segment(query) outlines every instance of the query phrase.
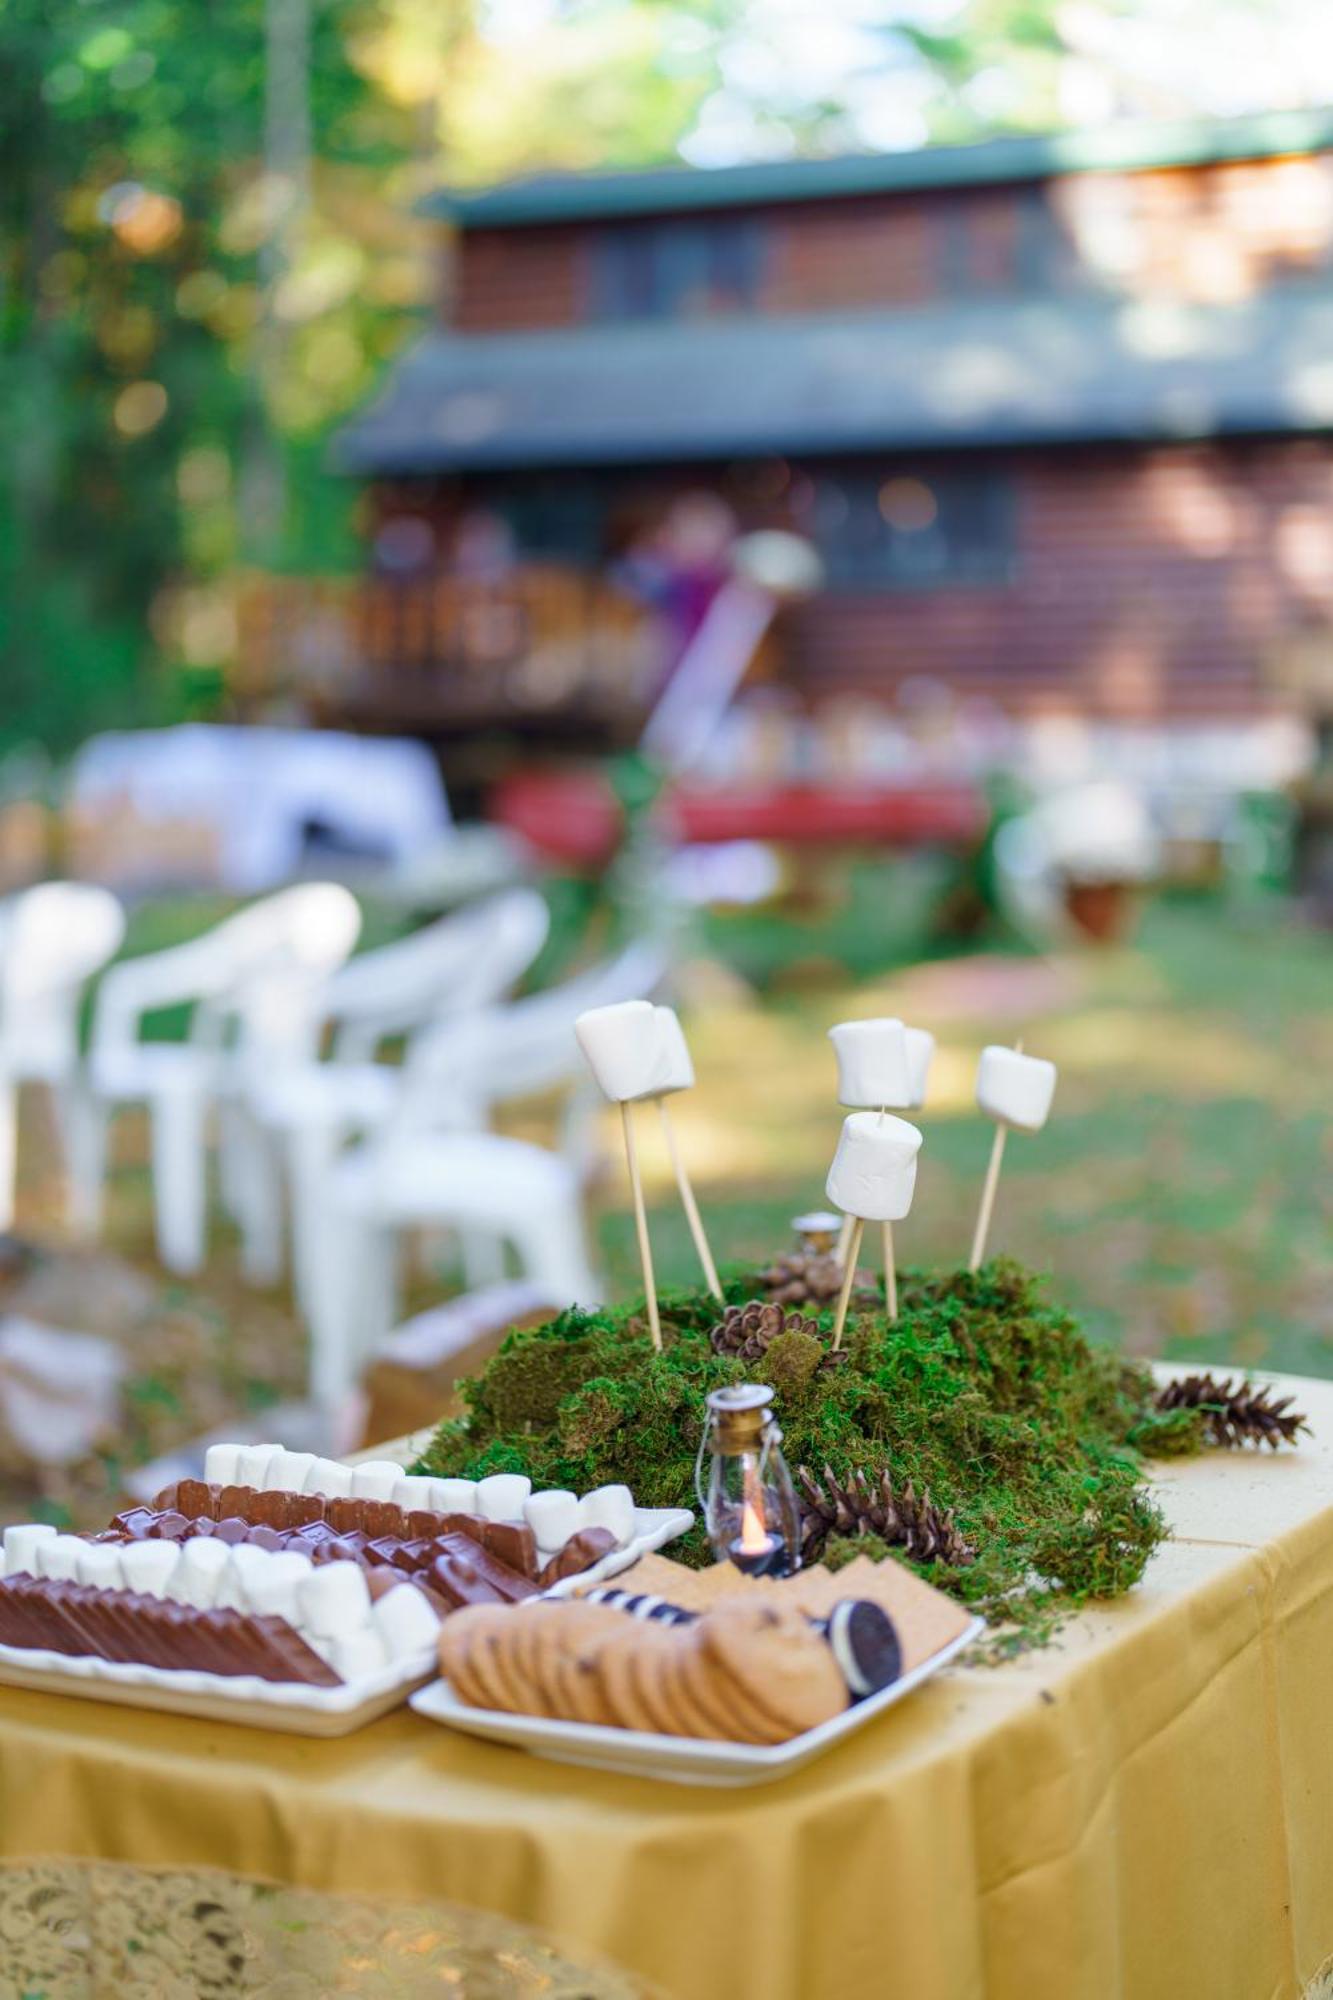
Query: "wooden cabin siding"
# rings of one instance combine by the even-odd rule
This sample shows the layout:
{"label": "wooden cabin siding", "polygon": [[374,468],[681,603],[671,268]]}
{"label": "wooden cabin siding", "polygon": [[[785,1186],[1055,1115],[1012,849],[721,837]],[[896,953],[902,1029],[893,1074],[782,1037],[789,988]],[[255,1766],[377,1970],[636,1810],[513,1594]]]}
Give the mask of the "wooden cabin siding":
{"label": "wooden cabin siding", "polygon": [[1269,670],[1311,607],[1327,611],[1333,599],[1333,446],[1320,441],[1023,456],[1004,462],[1019,507],[1015,564],[1010,583],[927,591],[826,592],[790,614],[785,626],[790,679],[809,697],[851,691],[891,698],[903,681],[922,676],[939,679],[961,695],[993,698],[1011,710],[1067,705],[1092,714],[1240,717],[1268,707],[1274,690]]}
{"label": "wooden cabin siding", "polygon": [[461,332],[513,332],[580,323],[588,316],[590,291],[589,231],[576,226],[551,226],[515,232],[481,230],[464,232],[456,241],[454,280],[445,290],[445,314]]}
{"label": "wooden cabin siding", "polygon": [[[690,231],[722,231],[744,215],[757,231],[755,309],[763,314],[901,306],[997,293],[1065,293],[1091,287],[1205,300],[1241,298],[1271,283],[1333,268],[1333,157],[1317,156],[1156,171],[1076,174],[1040,183],[793,202],[687,218]],[[446,312],[466,332],[530,330],[583,323],[597,313],[596,265],[609,228],[620,234],[671,228],[672,217],[466,231],[457,240],[455,278]],[[693,299],[691,314],[735,310],[733,303]]]}

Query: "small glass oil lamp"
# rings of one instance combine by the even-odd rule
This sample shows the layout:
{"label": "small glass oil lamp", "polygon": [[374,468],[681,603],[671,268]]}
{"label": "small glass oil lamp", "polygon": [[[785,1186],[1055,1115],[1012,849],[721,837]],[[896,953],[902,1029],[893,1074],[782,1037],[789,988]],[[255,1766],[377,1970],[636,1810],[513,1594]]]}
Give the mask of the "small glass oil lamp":
{"label": "small glass oil lamp", "polygon": [[[696,1487],[710,1543],[717,1558],[730,1561],[747,1575],[783,1576],[800,1567],[800,1509],[781,1448],[781,1432],[771,1408],[774,1391],[768,1385],[740,1384],[713,1390],[707,1397],[707,1418],[696,1471]],[[706,1487],[702,1474],[705,1456],[710,1458]]]}

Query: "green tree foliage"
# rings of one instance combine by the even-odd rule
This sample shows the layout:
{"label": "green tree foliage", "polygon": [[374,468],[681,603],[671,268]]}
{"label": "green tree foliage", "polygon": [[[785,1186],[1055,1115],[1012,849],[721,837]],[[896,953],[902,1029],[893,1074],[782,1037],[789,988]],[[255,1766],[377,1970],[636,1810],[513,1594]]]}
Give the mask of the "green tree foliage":
{"label": "green tree foliage", "polygon": [[0,7],[0,74],[5,78],[0,146],[0,366],[10,434],[0,466],[0,589],[4,601],[2,734],[35,733],[59,746],[91,728],[181,701],[181,685],[144,676],[153,655],[206,675],[233,645],[229,596],[217,584],[237,562],[306,563],[337,553],[337,506],[326,495],[318,442],[327,424],[364,392],[425,281],[418,234],[393,183],[412,147],[402,112],[379,96],[351,60],[356,9],[331,0],[311,12],[308,68],[315,153],[307,196],[293,179],[265,171],[265,8],[261,0],[182,6],[178,0],[4,0]]}

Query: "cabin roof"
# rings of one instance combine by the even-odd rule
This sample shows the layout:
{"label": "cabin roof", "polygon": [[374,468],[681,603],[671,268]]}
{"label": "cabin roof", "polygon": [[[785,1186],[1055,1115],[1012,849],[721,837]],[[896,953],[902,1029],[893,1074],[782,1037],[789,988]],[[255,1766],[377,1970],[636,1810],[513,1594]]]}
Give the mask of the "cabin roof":
{"label": "cabin roof", "polygon": [[967,145],[935,145],[909,151],[789,160],[704,169],[675,165],[649,170],[601,173],[549,173],[487,187],[445,187],[423,199],[421,210],[467,228],[505,229],[537,224],[630,217],[831,198],[1033,181],[1079,172],[1167,169],[1317,152],[1333,148],[1333,110],[1301,110],[1222,119],[1117,122],[1091,131],[1000,138]]}
{"label": "cabin roof", "polygon": [[715,460],[753,454],[966,447],[1319,431],[1333,427],[1333,295],[1314,282],[1288,285],[1233,306],[1196,306],[1144,300],[1018,300],[857,314],[647,322],[508,334],[428,333],[396,363],[379,395],[339,436],[336,457],[344,470],[370,476],[506,468]]}

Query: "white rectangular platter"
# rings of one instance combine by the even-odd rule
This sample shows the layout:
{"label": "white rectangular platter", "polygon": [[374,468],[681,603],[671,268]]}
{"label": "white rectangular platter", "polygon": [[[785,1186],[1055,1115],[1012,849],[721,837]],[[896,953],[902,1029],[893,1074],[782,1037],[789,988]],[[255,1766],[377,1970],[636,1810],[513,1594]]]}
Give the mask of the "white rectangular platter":
{"label": "white rectangular platter", "polygon": [[175,1670],[0,1645],[0,1682],[17,1687],[310,1736],[332,1737],[348,1734],[394,1708],[435,1673],[437,1662],[432,1650],[387,1666],[374,1674],[334,1687],[266,1681],[256,1676],[226,1676],[194,1670]]}
{"label": "white rectangular platter", "polygon": [[524,1749],[554,1761],[686,1784],[732,1786],[768,1782],[794,1771],[860,1728],[929,1679],[983,1632],[983,1621],[975,1618],[953,1641],[888,1687],[815,1728],[776,1746],[755,1746],[676,1737],[478,1709],[459,1700],[446,1681],[437,1679],[411,1696],[410,1705],[418,1714],[467,1734]]}

